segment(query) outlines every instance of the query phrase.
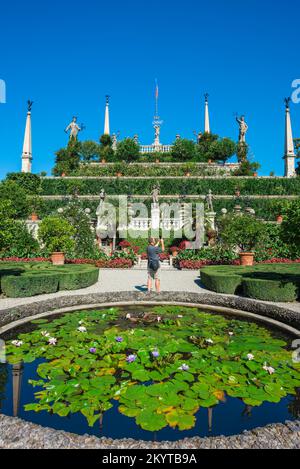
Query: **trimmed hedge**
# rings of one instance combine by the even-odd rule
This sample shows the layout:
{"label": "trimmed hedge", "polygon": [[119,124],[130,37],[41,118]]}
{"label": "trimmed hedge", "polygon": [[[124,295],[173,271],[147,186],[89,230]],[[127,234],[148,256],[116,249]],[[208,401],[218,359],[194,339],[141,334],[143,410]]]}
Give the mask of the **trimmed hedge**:
{"label": "trimmed hedge", "polygon": [[[282,196],[275,199],[264,199],[260,198],[256,199],[240,199],[239,202],[243,211],[248,205],[255,210],[257,217],[267,220],[275,221],[277,216],[282,213],[284,208],[288,205],[290,199],[287,199]],[[39,213],[40,218],[44,218],[46,216],[56,214],[58,208],[67,206],[69,200],[66,197],[64,200],[58,199],[43,199],[43,206]],[[221,209],[225,208],[230,212],[232,211],[237,202],[235,198],[230,199],[218,199],[214,201],[214,208],[217,213],[220,213]],[[81,199],[80,201],[83,209],[89,208],[94,215],[99,204],[99,200],[91,199]],[[159,201],[162,203],[173,203],[177,200],[167,198],[163,198]],[[201,201],[200,199],[189,199],[188,196],[185,200],[186,204],[190,202],[195,203]],[[150,211],[150,209],[152,200],[150,198],[143,201]],[[108,202],[116,206],[119,204],[117,200],[108,198]],[[133,198],[133,202],[141,200]]]}
{"label": "trimmed hedge", "polygon": [[268,301],[279,302],[290,302],[295,301],[299,298],[300,284],[300,264],[269,264],[267,265],[256,265],[252,267],[236,266],[224,266],[204,267],[200,272],[202,284],[209,290],[219,293],[232,294],[238,294],[242,292],[246,297]]}
{"label": "trimmed hedge", "polygon": [[249,278],[247,278],[242,281],[243,292],[245,296],[256,299],[268,301],[279,302],[292,302],[296,301],[299,295],[300,278],[297,284],[293,283],[283,279],[282,281],[276,280],[272,280]]}
{"label": "trimmed hedge", "polygon": [[55,266],[45,263],[40,264],[12,263],[5,265],[1,265],[0,278],[1,291],[5,296],[17,298],[20,297],[30,297],[35,295],[53,293],[63,290],[74,290],[87,287],[96,283],[98,279],[99,271],[97,267],[90,265],[75,265]]}
{"label": "trimmed hedge", "polygon": [[176,179],[172,178],[168,179],[147,178],[91,178],[88,177],[84,178],[44,178],[41,183],[42,189],[42,195],[69,195],[74,192],[75,188],[79,191],[80,195],[98,195],[102,187],[108,195],[115,195],[124,194],[141,195],[150,194],[154,186],[159,182],[160,186],[161,195],[176,195],[180,194],[184,191],[186,195],[200,195],[207,194],[210,188],[215,195],[233,195],[238,187],[243,195],[300,195],[300,178],[257,178],[251,177],[247,178],[231,177],[209,178],[182,178]]}

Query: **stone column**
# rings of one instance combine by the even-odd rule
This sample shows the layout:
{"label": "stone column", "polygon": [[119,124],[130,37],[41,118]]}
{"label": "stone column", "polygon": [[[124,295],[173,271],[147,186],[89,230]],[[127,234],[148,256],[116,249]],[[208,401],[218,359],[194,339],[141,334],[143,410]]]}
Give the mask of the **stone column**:
{"label": "stone column", "polygon": [[31,112],[29,111],[28,110],[27,115],[24,139],[22,157],[22,172],[27,173],[31,173],[32,161],[32,148],[31,127]]}
{"label": "stone column", "polygon": [[289,105],[290,99],[285,99],[286,107],[285,130],[285,148],[284,153],[285,167],[285,171],[284,175],[289,178],[296,176],[295,167],[295,158],[296,158],[293,139],[291,119],[290,112],[290,107]]}
{"label": "stone column", "polygon": [[110,135],[110,126],[109,109],[109,97],[107,94],[106,98],[105,115],[104,132],[105,135]]}

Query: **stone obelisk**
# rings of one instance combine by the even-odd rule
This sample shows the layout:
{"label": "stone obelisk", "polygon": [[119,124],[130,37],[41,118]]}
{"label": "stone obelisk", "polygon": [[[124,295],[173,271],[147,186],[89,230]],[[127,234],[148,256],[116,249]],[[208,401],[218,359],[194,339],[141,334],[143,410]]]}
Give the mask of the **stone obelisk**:
{"label": "stone obelisk", "polygon": [[104,135],[110,135],[110,127],[109,110],[109,98],[110,98],[107,94],[106,99],[105,114],[104,131]]}
{"label": "stone obelisk", "polygon": [[295,157],[296,159],[292,129],[290,110],[290,97],[285,99],[286,108],[285,131],[285,147],[284,151],[285,169],[284,175],[289,178],[296,176],[295,167]]}
{"label": "stone obelisk", "polygon": [[209,96],[207,92],[204,96],[205,98],[205,114],[204,131],[206,133],[210,133],[210,126],[209,111],[208,98]]}
{"label": "stone obelisk", "polygon": [[22,172],[27,173],[31,173],[32,159],[32,147],[31,126],[31,108],[33,103],[30,101],[28,101],[28,107],[26,123],[24,138],[23,146],[22,159]]}

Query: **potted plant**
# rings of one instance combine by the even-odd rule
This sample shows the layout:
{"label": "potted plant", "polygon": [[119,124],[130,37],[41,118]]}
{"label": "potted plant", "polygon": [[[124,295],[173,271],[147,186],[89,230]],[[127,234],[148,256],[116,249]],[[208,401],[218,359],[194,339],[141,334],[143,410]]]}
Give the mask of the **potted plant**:
{"label": "potted plant", "polygon": [[242,265],[253,265],[254,261],[255,249],[258,244],[263,238],[265,231],[265,225],[260,221],[256,219],[250,214],[241,214],[238,216],[234,213],[223,218],[220,223],[220,237],[225,244],[233,249],[237,247],[239,251],[240,263]]}
{"label": "potted plant", "polygon": [[170,251],[173,257],[176,258],[178,254],[179,250],[178,246],[172,246],[170,249]]}
{"label": "potted plant", "polygon": [[74,236],[76,232],[75,228],[66,220],[60,217],[50,216],[42,220],[39,229],[38,237],[47,251],[51,254],[51,258],[53,265],[63,265],[65,262],[65,254],[73,251],[75,245]]}
{"label": "potted plant", "polygon": [[283,222],[283,216],[282,215],[278,215],[276,219],[277,223],[280,224]]}
{"label": "potted plant", "polygon": [[36,222],[38,219],[38,213],[41,209],[43,203],[41,198],[37,195],[35,195],[31,198],[30,203],[31,213],[30,217],[31,221]]}

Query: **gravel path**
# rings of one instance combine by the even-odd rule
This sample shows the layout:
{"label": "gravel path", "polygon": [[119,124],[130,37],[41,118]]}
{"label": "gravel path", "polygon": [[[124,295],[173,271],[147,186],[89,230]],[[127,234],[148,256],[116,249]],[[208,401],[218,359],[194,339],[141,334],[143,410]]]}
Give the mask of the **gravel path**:
{"label": "gravel path", "polygon": [[[19,305],[28,304],[33,302],[47,300],[60,297],[90,294],[96,293],[119,292],[127,292],[132,291],[141,292],[146,291],[147,274],[145,270],[134,270],[104,269],[100,271],[99,280],[95,285],[84,289],[69,291],[64,291],[51,294],[39,295],[34,297],[24,298],[4,298],[0,299],[0,311],[8,308],[12,308]],[[216,294],[205,289],[201,284],[198,270],[183,271],[175,270],[161,270],[161,283],[162,291],[169,292],[176,291],[196,293]],[[295,303],[276,303],[276,305],[284,307],[300,313],[300,302]]]}

